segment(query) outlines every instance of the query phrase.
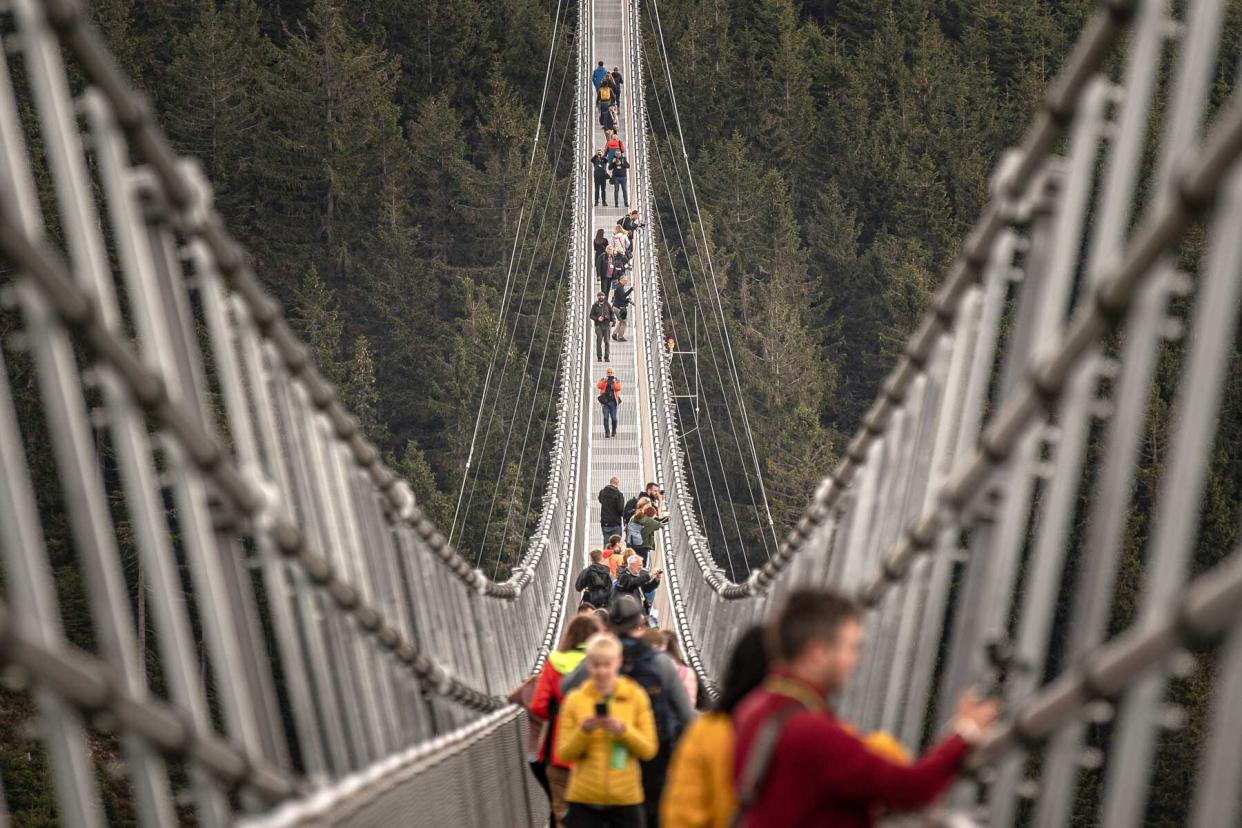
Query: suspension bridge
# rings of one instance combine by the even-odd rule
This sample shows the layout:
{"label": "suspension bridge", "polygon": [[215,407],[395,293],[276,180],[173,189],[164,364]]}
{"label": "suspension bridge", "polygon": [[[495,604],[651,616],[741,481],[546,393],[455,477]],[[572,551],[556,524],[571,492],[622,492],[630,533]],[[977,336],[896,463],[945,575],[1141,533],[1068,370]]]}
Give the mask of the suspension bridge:
{"label": "suspension bridge", "polygon": [[[659,480],[670,517],[655,564],[667,573],[654,613],[676,632],[709,697],[737,630],[762,619],[793,585],[829,584],[856,594],[869,612],[867,659],[839,712],[862,729],[885,729],[916,750],[936,734],[966,684],[992,685],[1005,699],[1005,715],[977,747],[946,805],[987,825],[1068,825],[1075,801],[1091,785],[1095,823],[1117,828],[1143,824],[1160,749],[1196,719],[1193,767],[1183,768],[1186,823],[1201,828],[1238,825],[1242,758],[1242,554],[1221,548],[1207,562],[1195,553],[1213,448],[1237,404],[1238,294],[1242,286],[1242,99],[1211,104],[1223,28],[1224,0],[1107,0],[1094,12],[1020,143],[1000,160],[990,199],[859,430],[766,563],[738,582],[721,568],[700,527],[694,501],[714,495],[690,479],[672,362],[655,227],[636,230],[630,334],[608,360],[625,389],[617,437],[605,440],[594,395],[605,364],[595,358],[586,313],[595,293],[591,235],[623,212],[592,204],[589,159],[597,136],[591,70],[599,59],[624,71],[619,130],[631,157],[630,204],[654,214],[648,85],[667,83],[666,134],[683,129],[656,1],[580,0],[577,9],[571,256],[552,445],[538,523],[504,581],[487,576],[429,520],[312,362],[214,209],[211,189],[192,159],[178,157],[76,0],[11,0],[1,5],[7,51],[0,67],[0,284],[10,339],[0,350],[0,657],[8,684],[31,697],[61,824],[103,825],[95,744],[110,733],[141,825],[175,825],[180,809],[202,825],[539,825],[549,806],[526,769],[526,714],[504,697],[541,666],[579,597],[571,587],[600,528],[596,492],[615,474],[626,492]],[[54,484],[88,590],[93,649],[69,642],[50,565],[39,489]],[[1162,466],[1146,511],[1137,602],[1120,621],[1112,599],[1131,537],[1136,483],[1163,399]],[[119,544],[123,530],[142,563],[160,669],[158,694],[143,664]],[[663,161],[685,176],[692,233],[705,239],[688,159],[669,152]],[[1203,710],[1187,710],[1170,688],[1195,675],[1206,689]],[[54,469],[32,466],[32,444],[44,434]],[[37,391],[35,410],[17,402],[17,373]]]}

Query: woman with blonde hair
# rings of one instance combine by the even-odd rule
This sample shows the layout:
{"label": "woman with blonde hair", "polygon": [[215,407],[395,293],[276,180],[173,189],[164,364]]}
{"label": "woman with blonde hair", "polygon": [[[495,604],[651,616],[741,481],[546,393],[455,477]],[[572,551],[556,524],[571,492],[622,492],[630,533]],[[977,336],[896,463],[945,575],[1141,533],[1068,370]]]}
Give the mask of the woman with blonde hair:
{"label": "woman with blonde hair", "polygon": [[585,649],[588,680],[565,697],[558,721],[555,755],[558,761],[572,763],[566,797],[569,804],[563,823],[570,828],[593,828],[597,826],[640,826],[644,824],[643,807],[644,797],[640,761],[653,759],[659,748],[650,699],[638,683],[620,674],[623,647],[617,636],[599,632],[587,641]]}

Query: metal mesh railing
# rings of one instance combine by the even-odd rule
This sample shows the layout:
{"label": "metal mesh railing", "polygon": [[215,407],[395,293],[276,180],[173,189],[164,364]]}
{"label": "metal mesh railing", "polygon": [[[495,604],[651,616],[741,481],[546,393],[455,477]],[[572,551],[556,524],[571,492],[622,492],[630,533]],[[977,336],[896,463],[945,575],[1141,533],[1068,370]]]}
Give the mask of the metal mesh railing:
{"label": "metal mesh railing", "polygon": [[281,828],[285,826],[328,826],[459,825],[501,828],[544,825],[548,818],[548,798],[529,773],[514,774],[508,771],[525,763],[523,752],[528,719],[519,708],[511,708],[481,718],[447,736],[436,738],[384,760],[364,772],[346,777],[331,787],[301,801],[282,806],[268,815],[239,823],[247,828]]}
{"label": "metal mesh railing", "polygon": [[[1233,78],[1238,43],[1222,45],[1224,2],[1109,1],[1096,10],[1020,146],[1002,159],[988,204],[860,430],[778,553],[744,583],[733,584],[715,567],[694,521],[671,405],[658,425],[674,521],[671,549],[679,569],[680,623],[698,634],[699,660],[709,674],[721,667],[730,637],[797,585],[829,584],[857,593],[869,610],[870,650],[841,712],[863,728],[886,728],[914,747],[932,736],[968,683],[996,687],[1008,703],[1006,720],[974,757],[978,784],[964,786],[958,804],[979,807],[990,824],[1066,824],[1072,815],[1112,826],[1141,824],[1171,777],[1152,771],[1173,744],[1193,767],[1177,775],[1193,825],[1237,824],[1239,728],[1239,560],[1230,550],[1240,509],[1230,459],[1241,414],[1237,341],[1242,255],[1235,226],[1242,214],[1242,102],[1235,94],[1209,119],[1213,94]],[[1168,729],[1190,718],[1205,722],[1189,745]],[[1179,665],[1196,672],[1202,690],[1189,695],[1177,680]],[[1208,648],[1207,658],[1176,657],[1187,648]],[[1209,510],[1230,529],[1202,525]]]}
{"label": "metal mesh railing", "polygon": [[[585,356],[584,296],[570,296],[555,444],[540,520],[509,580],[495,583],[465,561],[421,513],[406,483],[387,468],[290,330],[212,207],[210,188],[192,162],[175,156],[145,103],[124,78],[77,0],[14,0],[0,8],[7,55],[0,62],[0,332],[0,538],[4,591],[0,606],[0,659],[12,680],[28,689],[61,821],[96,826],[104,819],[97,771],[101,728],[117,734],[121,785],[128,786],[141,824],[167,826],[190,814],[202,825],[218,825],[361,770],[507,706],[501,697],[540,665],[559,630],[569,575],[582,415],[576,384]],[[66,563],[81,575],[90,612],[88,629],[65,629],[58,591]],[[520,762],[509,768],[508,786],[526,771]]]}

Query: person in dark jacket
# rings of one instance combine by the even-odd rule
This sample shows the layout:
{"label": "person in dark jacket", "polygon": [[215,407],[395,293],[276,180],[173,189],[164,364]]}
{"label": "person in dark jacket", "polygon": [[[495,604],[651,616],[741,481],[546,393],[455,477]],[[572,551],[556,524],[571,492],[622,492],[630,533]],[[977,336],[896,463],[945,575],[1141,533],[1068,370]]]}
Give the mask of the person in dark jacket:
{"label": "person in dark jacket", "polygon": [[616,129],[617,125],[617,109],[615,105],[605,110],[601,111],[599,121],[602,128],[606,131],[612,131]]}
{"label": "person in dark jacket", "polygon": [[618,595],[626,594],[634,596],[641,604],[645,612],[650,612],[650,605],[646,594],[654,591],[661,581],[662,575],[662,570],[656,570],[653,574],[642,568],[642,558],[635,554],[629,560],[625,571],[618,574],[615,590]]}
{"label": "person in dark jacket", "polygon": [[615,535],[619,536],[622,530],[622,512],[624,508],[625,498],[619,487],[620,482],[618,477],[612,477],[607,485],[598,493],[598,500],[601,506],[600,521],[605,546],[609,543],[611,537]]}
{"label": "person in dark jacket", "polygon": [[618,323],[613,332],[612,339],[616,341],[628,341],[625,337],[629,307],[632,300],[633,288],[628,287],[629,281],[628,277],[622,276],[617,283],[613,291],[613,306],[618,319]]}
{"label": "person in dark jacket", "polygon": [[624,82],[622,74],[619,68],[614,66],[610,75],[617,92],[618,107],[620,106],[620,102],[623,84]]}
{"label": "person in dark jacket", "polygon": [[612,263],[607,250],[596,252],[595,261],[595,267],[601,293],[605,291],[605,287],[611,285],[611,273]]}
{"label": "person in dark jacket", "polygon": [[597,361],[609,362],[610,332],[616,321],[615,313],[611,305],[607,301],[605,293],[599,292],[596,301],[592,306],[589,315],[590,321],[594,323],[596,344]]}
{"label": "person in dark jacket", "polygon": [[622,149],[617,152],[609,166],[613,188],[613,195],[614,207],[620,207],[622,197],[624,200],[624,206],[628,209],[628,171],[630,164],[624,150]]}
{"label": "person in dark jacket", "polygon": [[602,549],[592,549],[589,554],[591,562],[588,567],[580,572],[575,581],[575,589],[580,592],[583,601],[598,607],[608,605],[611,599],[613,591],[613,584],[610,570],[608,566],[602,562]]}
{"label": "person in dark jacket", "polygon": [[603,150],[598,149],[590,162],[593,168],[594,194],[594,206],[607,205],[607,184],[609,179],[608,162],[604,156]]}

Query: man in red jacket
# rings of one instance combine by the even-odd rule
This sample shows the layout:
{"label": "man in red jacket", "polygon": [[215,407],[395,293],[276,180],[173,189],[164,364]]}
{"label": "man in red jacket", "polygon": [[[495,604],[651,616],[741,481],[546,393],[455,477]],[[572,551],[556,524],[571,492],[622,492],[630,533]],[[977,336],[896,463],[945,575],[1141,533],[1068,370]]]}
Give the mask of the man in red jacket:
{"label": "man in red jacket", "polygon": [[828,705],[828,696],[841,690],[859,664],[863,634],[861,608],[833,591],[808,589],[792,592],[771,630],[771,646],[780,661],[762,685],[742,701],[734,715],[736,738],[734,776],[747,828],[870,827],[878,809],[909,810],[928,805],[954,781],[971,742],[995,719],[999,705],[968,693],[959,701],[952,734],[911,765],[896,764],[869,750],[858,736],[836,719]]}

